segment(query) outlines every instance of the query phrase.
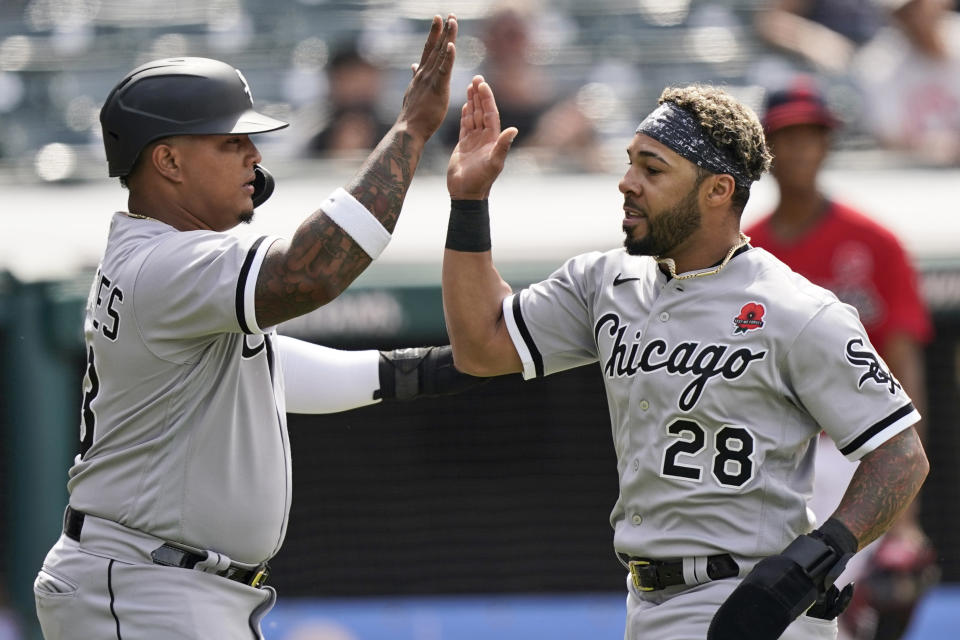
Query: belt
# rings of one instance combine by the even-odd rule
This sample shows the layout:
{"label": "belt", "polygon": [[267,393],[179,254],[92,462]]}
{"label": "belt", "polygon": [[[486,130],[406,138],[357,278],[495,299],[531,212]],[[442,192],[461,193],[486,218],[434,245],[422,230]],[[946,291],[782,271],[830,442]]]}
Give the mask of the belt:
{"label": "belt", "polygon": [[[265,583],[270,571],[268,563],[264,562],[252,568],[233,563],[221,562],[211,562],[211,556],[215,556],[219,561],[222,557],[214,552],[196,552],[171,542],[165,542],[151,553],[152,560],[157,565],[200,570],[260,589]],[[79,542],[86,514],[68,506],[65,513],[63,531],[65,535],[75,541]]]}
{"label": "belt", "polygon": [[665,559],[659,560],[629,557],[618,553],[629,570],[635,586],[640,591],[654,591],[677,585],[694,585],[739,575],[739,566],[729,554],[723,554],[706,557]]}

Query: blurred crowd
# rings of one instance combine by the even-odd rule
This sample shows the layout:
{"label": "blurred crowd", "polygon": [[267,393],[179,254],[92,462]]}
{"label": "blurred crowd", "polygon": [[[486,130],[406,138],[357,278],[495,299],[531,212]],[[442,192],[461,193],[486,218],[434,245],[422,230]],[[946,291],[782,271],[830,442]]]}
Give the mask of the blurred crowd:
{"label": "blurred crowd", "polygon": [[[474,74],[483,74],[497,94],[503,126],[519,127],[510,162],[541,172],[620,172],[626,160],[624,149],[642,115],[651,109],[664,86],[699,81],[721,83],[761,113],[770,106],[768,98],[786,90],[794,107],[789,125],[775,127],[782,163],[774,162],[775,180],[794,211],[779,204],[769,224],[770,247],[810,240],[825,218],[826,200],[815,180],[829,149],[881,151],[912,165],[960,167],[960,0],[594,0],[513,0],[505,3],[452,0],[436,10],[457,12],[461,26],[450,111],[445,127],[429,142],[423,170],[442,170],[456,140],[462,94]],[[97,113],[110,87],[132,66],[153,58],[196,55],[223,59],[243,70],[254,88],[259,111],[291,121],[291,129],[265,142],[265,162],[344,159],[351,168],[372,149],[393,122],[430,9],[413,0],[337,2],[330,0],[171,0],[160,7],[146,0],[1,0],[0,5],[0,174],[50,181],[106,177]],[[862,292],[872,286],[858,253],[846,266]],[[0,639],[18,637],[0,592]],[[917,354],[931,338],[927,329],[917,330],[910,351]],[[824,276],[824,283],[853,288],[849,282]],[[824,253],[812,243],[807,253],[819,259]]]}
{"label": "blurred crowd", "polygon": [[847,82],[856,91],[857,107],[850,115],[862,120],[874,143],[881,147],[909,153],[921,162],[942,165],[960,165],[960,18],[953,0],[774,0],[758,11],[755,22],[758,35],[767,43],[784,52],[791,64],[819,74],[831,82]]}
{"label": "blurred crowd", "polygon": [[[454,88],[465,87],[473,75],[481,72],[497,91],[504,125],[519,127],[514,161],[540,171],[603,171],[620,167],[624,140],[631,135],[637,114],[648,111],[663,85],[696,81],[719,82],[759,109],[764,95],[788,86],[798,74],[814,75],[845,125],[835,137],[837,146],[855,149],[888,149],[914,164],[960,166],[960,20],[956,0],[649,0],[578,3],[568,0],[521,0],[482,3],[453,0],[449,8],[459,14],[462,31]],[[289,158],[341,158],[371,150],[391,121],[417,52],[410,48],[420,22],[428,18],[420,4],[409,0],[333,3],[322,0],[286,0],[268,5],[238,0],[174,2],[161,11],[144,1],[6,0],[0,9],[0,166],[29,165],[38,178],[51,181],[85,177],[100,150],[97,110],[110,84],[132,64],[158,57],[194,55],[222,58],[244,70],[258,90],[258,107],[295,124],[271,155]],[[436,167],[455,142],[460,95],[452,99],[449,123],[431,145]]]}

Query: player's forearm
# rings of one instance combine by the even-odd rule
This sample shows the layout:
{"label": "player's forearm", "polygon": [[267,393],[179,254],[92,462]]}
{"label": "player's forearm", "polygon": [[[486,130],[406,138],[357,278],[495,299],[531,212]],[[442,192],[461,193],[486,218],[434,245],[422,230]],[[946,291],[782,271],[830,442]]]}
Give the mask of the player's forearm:
{"label": "player's forearm", "polygon": [[457,368],[464,372],[479,376],[491,376],[520,371],[522,366],[507,332],[502,313],[502,300],[511,293],[511,289],[494,268],[490,252],[466,252],[447,249],[444,253],[442,276],[443,304],[446,324]]}
{"label": "player's forearm", "polygon": [[[268,253],[258,277],[256,297],[257,323],[264,328],[309,312],[333,300],[371,264],[372,258],[356,239],[320,208],[301,224],[288,243],[282,241],[275,243]],[[398,123],[387,134],[346,189],[390,233],[394,229],[424,146],[425,137]]]}
{"label": "player's forearm", "polygon": [[403,202],[422,154],[425,143],[432,132],[419,132],[405,124],[402,120],[398,120],[367,159],[355,178],[345,189],[372,213],[389,232],[393,232],[402,207]]}
{"label": "player's forearm", "polygon": [[[897,332],[889,337],[883,347],[882,356],[889,367],[891,372],[902,385],[904,390],[911,399],[916,409],[924,416],[926,412],[926,386],[924,368],[924,357],[921,345],[911,336],[903,332]],[[923,420],[914,426],[922,442],[926,441],[925,425]]]}
{"label": "player's forearm", "polygon": [[[898,379],[917,410],[922,416],[926,416],[926,388],[923,351],[921,346],[913,336],[903,332],[896,332],[886,339],[881,355],[888,365],[892,374]],[[919,529],[920,496],[918,496],[892,527],[908,530]],[[926,419],[922,419],[913,425],[922,443],[927,443]]]}
{"label": "player's forearm", "polygon": [[856,536],[860,550],[884,533],[909,506],[919,490],[929,470],[929,464],[915,429],[909,428],[891,439],[863,458],[853,477],[841,502],[833,516],[842,522]]}

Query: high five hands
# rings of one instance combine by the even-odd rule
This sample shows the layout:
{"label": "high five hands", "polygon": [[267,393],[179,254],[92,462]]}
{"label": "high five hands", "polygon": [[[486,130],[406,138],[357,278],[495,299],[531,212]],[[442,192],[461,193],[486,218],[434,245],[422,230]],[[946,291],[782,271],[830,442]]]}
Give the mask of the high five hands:
{"label": "high five hands", "polygon": [[468,87],[466,101],[461,110],[460,130],[458,143],[452,152],[447,171],[447,188],[452,199],[478,200],[487,199],[493,183],[503,169],[508,151],[518,131],[514,126],[502,131],[499,114],[492,89],[478,74]]}
{"label": "high five hands", "polygon": [[438,14],[433,18],[430,31],[424,46],[420,62],[412,65],[413,77],[405,92],[398,122],[405,124],[407,131],[425,141],[438,129],[446,115],[449,104],[451,72],[456,54],[455,43],[458,30],[458,25],[454,14],[449,14],[445,21]]}

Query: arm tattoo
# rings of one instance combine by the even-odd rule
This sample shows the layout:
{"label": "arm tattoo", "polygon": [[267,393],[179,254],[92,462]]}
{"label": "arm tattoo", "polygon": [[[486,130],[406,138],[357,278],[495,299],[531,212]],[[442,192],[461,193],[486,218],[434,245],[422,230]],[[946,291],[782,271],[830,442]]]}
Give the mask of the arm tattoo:
{"label": "arm tattoo", "polygon": [[[334,299],[370,265],[371,259],[349,235],[319,210],[302,223],[288,245],[278,242],[269,250],[259,275],[256,290],[256,311],[258,324],[262,327],[272,326],[289,319],[305,314]],[[365,163],[347,190],[373,214],[389,232],[393,231],[421,154],[422,145],[416,143],[411,135],[403,131],[393,131],[384,138]]]}
{"label": "arm tattoo", "polygon": [[389,232],[393,232],[408,188],[419,160],[421,150],[414,144],[412,136],[404,132],[398,132],[391,138],[385,138],[363,166],[356,179],[346,189],[373,214]]}
{"label": "arm tattoo", "polygon": [[863,458],[851,481],[843,498],[834,515],[846,525],[857,538],[861,549],[884,533],[913,500],[925,478],[929,468],[928,463],[915,430],[911,427],[891,439]]}

